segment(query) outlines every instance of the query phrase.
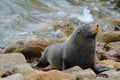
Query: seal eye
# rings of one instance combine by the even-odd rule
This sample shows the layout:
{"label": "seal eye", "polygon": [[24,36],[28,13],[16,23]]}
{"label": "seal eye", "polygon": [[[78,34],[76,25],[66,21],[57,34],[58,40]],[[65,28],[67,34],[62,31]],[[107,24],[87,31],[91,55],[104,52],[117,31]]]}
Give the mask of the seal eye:
{"label": "seal eye", "polygon": [[76,33],[79,34],[80,34],[80,30],[79,32]]}

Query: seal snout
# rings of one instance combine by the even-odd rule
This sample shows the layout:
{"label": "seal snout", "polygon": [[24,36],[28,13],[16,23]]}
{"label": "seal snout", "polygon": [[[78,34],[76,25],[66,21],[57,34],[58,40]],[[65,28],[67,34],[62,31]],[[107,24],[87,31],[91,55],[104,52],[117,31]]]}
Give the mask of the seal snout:
{"label": "seal snout", "polygon": [[97,23],[96,25],[94,25],[91,29],[92,34],[95,35],[93,34],[97,34],[99,26]]}

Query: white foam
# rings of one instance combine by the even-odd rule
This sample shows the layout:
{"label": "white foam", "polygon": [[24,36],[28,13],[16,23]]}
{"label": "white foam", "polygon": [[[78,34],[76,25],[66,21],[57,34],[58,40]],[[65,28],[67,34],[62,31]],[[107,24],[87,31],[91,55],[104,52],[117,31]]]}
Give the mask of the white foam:
{"label": "white foam", "polygon": [[87,8],[86,7],[83,11],[83,14],[82,15],[78,13],[74,14],[73,14],[70,16],[78,19],[83,22],[93,22],[94,21],[93,17],[90,13],[90,10]]}

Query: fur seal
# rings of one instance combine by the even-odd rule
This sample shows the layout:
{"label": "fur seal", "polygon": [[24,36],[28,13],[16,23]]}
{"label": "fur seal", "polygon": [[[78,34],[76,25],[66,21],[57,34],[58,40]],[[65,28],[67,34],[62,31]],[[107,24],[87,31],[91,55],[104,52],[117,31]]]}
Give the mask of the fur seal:
{"label": "fur seal", "polygon": [[[39,63],[35,66],[38,68],[43,68],[48,70],[51,69],[55,68],[56,69],[60,70],[64,70],[77,65],[84,69],[88,68],[92,68],[96,73],[98,73],[97,69],[94,66],[95,50],[95,45],[96,43],[95,38],[98,31],[98,29],[99,25],[94,25],[93,27],[93,24],[85,24],[81,26],[76,29],[69,38],[66,42],[62,43],[58,43],[48,46],[44,51],[41,57]],[[51,66],[48,66],[49,65]],[[44,68],[45,67],[47,68]]]}

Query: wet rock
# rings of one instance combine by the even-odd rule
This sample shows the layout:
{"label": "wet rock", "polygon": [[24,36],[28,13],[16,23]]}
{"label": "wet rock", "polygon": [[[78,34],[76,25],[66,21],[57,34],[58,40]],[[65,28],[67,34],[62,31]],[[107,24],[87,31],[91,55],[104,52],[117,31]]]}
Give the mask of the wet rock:
{"label": "wet rock", "polygon": [[14,74],[10,76],[3,78],[0,79],[1,80],[25,80],[22,74],[18,73],[17,73],[15,74]]}
{"label": "wet rock", "polygon": [[56,70],[52,70],[47,72],[39,71],[37,72],[38,74],[34,76],[29,77],[28,80],[76,80],[76,76],[72,74],[65,73],[61,71]]}
{"label": "wet rock", "polygon": [[0,54],[0,71],[6,71],[4,72],[9,71],[14,71],[14,70],[16,67],[16,65],[25,64],[26,64],[26,60],[24,56],[25,55],[23,55],[19,53],[12,53],[10,54]]}
{"label": "wet rock", "polygon": [[57,42],[55,41],[57,40],[51,39],[50,39],[43,37],[31,36],[33,37],[29,37],[24,40],[17,41],[17,42],[5,48],[3,52],[5,53],[20,52],[27,58],[36,57],[40,57],[41,56],[41,52],[49,45]]}
{"label": "wet rock", "polygon": [[102,60],[101,63],[107,65],[113,65],[115,69],[116,68],[120,68],[120,63],[118,62],[113,61],[109,60]]}

